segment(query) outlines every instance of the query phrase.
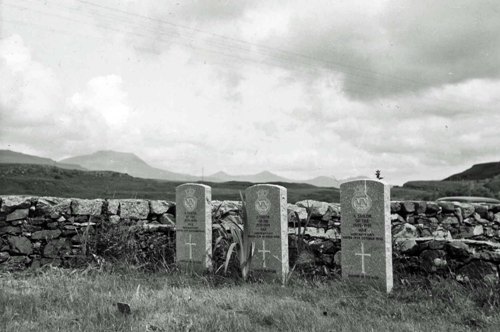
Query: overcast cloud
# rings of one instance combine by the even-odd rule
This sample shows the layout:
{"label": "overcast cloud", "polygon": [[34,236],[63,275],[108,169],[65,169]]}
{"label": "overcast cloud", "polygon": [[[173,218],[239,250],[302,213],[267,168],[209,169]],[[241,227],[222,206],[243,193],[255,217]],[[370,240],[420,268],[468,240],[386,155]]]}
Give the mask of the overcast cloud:
{"label": "overcast cloud", "polygon": [[234,174],[253,173],[268,170],[287,177],[303,179],[321,175],[333,175],[339,178],[361,175],[371,175],[380,168],[387,181],[396,184],[418,179],[439,179],[469,167],[474,163],[500,160],[500,34],[500,3],[496,1],[209,1],[164,2],[152,1],[5,0],[0,3],[0,147],[57,159],[107,149],[134,153],[156,167],[199,175],[203,166],[206,174],[222,170]]}

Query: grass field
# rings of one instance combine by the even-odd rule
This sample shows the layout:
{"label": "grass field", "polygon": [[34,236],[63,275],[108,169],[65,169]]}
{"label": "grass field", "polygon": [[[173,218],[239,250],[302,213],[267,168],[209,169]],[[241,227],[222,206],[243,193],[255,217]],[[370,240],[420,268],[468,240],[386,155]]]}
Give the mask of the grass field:
{"label": "grass field", "polygon": [[[439,280],[399,283],[389,296],[372,289],[364,289],[339,281],[313,281],[294,277],[286,288],[278,284],[250,283],[210,276],[188,276],[177,272],[165,273],[147,273],[130,270],[103,272],[92,270],[87,272],[49,268],[42,270],[12,274],[0,274],[0,331],[287,331],[459,331],[482,330],[498,331],[500,324],[500,309],[498,301],[498,288],[463,286],[453,281]],[[124,314],[117,310],[116,301],[130,304],[131,314]]]}

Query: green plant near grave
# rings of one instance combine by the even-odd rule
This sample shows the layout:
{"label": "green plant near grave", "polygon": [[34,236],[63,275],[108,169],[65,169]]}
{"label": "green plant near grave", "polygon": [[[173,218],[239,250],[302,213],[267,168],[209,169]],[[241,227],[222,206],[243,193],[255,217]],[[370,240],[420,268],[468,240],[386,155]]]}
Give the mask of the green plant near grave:
{"label": "green plant near grave", "polygon": [[[242,212],[241,214],[243,226],[238,223],[233,216],[229,215],[225,217],[225,226],[228,228],[230,237],[232,242],[229,246],[225,255],[225,262],[220,268],[224,267],[224,274],[228,271],[233,254],[234,252],[238,262],[239,268],[242,278],[246,281],[249,275],[251,260],[254,254],[255,244],[249,240],[248,233],[249,225],[245,200],[243,195],[240,191],[240,195],[242,203]],[[223,237],[216,240],[216,246],[223,240],[224,234]]]}

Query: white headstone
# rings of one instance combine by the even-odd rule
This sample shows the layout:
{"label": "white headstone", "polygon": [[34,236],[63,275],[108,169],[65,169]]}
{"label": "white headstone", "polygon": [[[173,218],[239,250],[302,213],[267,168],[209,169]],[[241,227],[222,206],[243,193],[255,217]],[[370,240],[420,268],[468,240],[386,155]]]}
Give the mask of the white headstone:
{"label": "white headstone", "polygon": [[341,208],[341,252],[342,278],[367,283],[380,287],[389,293],[392,289],[393,285],[391,228],[390,211],[390,189],[388,185],[380,181],[370,180],[357,180],[344,183],[340,186]]}
{"label": "white headstone", "polygon": [[178,265],[182,270],[201,273],[211,268],[212,236],[211,197],[211,188],[205,185],[188,183],[181,185],[176,188],[176,260]]}
{"label": "white headstone", "polygon": [[251,271],[256,274],[266,279],[278,279],[284,282],[288,274],[289,267],[288,250],[288,229],[287,206],[287,192],[285,187],[275,185],[259,184],[247,188],[245,192],[247,213],[249,223],[248,236],[250,241],[254,243],[255,250],[251,265]]}

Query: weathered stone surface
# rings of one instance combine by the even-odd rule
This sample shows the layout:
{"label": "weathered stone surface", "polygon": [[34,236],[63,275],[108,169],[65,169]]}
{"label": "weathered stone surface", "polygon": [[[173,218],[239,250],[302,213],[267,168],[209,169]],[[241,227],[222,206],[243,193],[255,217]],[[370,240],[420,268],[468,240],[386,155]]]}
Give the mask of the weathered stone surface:
{"label": "weathered stone surface", "polygon": [[7,252],[0,252],[0,263],[2,263],[6,261],[10,258],[10,254]]}
{"label": "weathered stone surface", "polygon": [[95,199],[91,200],[83,199],[73,199],[71,203],[71,209],[73,214],[76,215],[94,216],[98,216],[102,214],[103,200],[101,199]]}
{"label": "weathered stone surface", "polygon": [[422,261],[422,267],[425,271],[430,272],[434,272],[447,266],[446,256],[446,252],[443,250],[425,250],[420,253],[420,257]]}
{"label": "weathered stone surface", "polygon": [[459,224],[457,217],[453,216],[445,216],[441,222],[442,225],[455,225]]}
{"label": "weathered stone surface", "polygon": [[402,225],[402,229],[397,233],[392,235],[394,239],[405,238],[414,238],[418,237],[418,232],[416,227],[408,223]]}
{"label": "weathered stone surface", "polygon": [[316,263],[316,257],[313,252],[312,252],[308,250],[304,250],[300,252],[295,263],[297,266],[312,265]]}
{"label": "weathered stone surface", "polygon": [[10,236],[8,239],[9,244],[11,253],[26,255],[29,255],[33,253],[33,247],[31,241],[27,238],[23,236]]}
{"label": "weathered stone surface", "polygon": [[395,214],[401,211],[401,202],[397,201],[392,201],[390,205],[391,213],[391,214]]}
{"label": "weathered stone surface", "polygon": [[163,213],[159,218],[159,222],[162,224],[172,225],[175,226],[175,216],[171,214],[167,213]]}
{"label": "weathered stone surface", "polygon": [[475,209],[473,205],[469,203],[455,203],[456,206],[460,207],[462,214],[462,216],[464,219],[470,217],[475,211]]}
{"label": "weathered stone surface", "polygon": [[325,202],[321,202],[314,200],[304,200],[295,203],[296,206],[304,208],[311,211],[311,216],[314,217],[321,217],[327,213],[329,206],[329,204]]}
{"label": "weathered stone surface", "polygon": [[447,242],[445,246],[446,250],[450,255],[452,257],[462,258],[466,258],[472,255],[474,251],[467,244],[463,242],[454,241],[452,242]]}
{"label": "weathered stone surface", "polygon": [[455,209],[455,206],[453,202],[443,202],[441,201],[436,203],[441,207],[443,213],[454,213]]}
{"label": "weathered stone surface", "polygon": [[36,203],[36,207],[37,215],[50,216],[55,216],[54,219],[61,215],[67,215],[71,214],[71,199],[67,198],[49,197],[40,197]]}
{"label": "weathered stone surface", "polygon": [[328,203],[329,206],[326,213],[323,215],[322,220],[327,221],[340,217],[340,205],[335,203]]}
{"label": "weathered stone surface", "polygon": [[202,273],[211,267],[211,261],[210,257],[212,250],[212,219],[211,188],[205,185],[188,183],[181,185],[176,188],[176,260],[179,266],[185,271]]}
{"label": "weathered stone surface", "polygon": [[493,283],[498,281],[499,279],[498,271],[496,265],[492,263],[483,261],[473,261],[458,270],[458,274],[457,279],[465,281],[474,280],[479,280]]}
{"label": "weathered stone surface", "polygon": [[120,200],[116,199],[111,199],[107,200],[107,213],[111,215],[117,215],[119,212]]}
{"label": "weathered stone surface", "polygon": [[415,212],[418,214],[425,214],[425,213],[427,209],[427,202],[423,201],[418,201],[416,202],[415,203]]}
{"label": "weathered stone surface", "polygon": [[48,222],[46,226],[49,229],[54,229],[58,228],[59,224],[56,220],[55,222]]}
{"label": "weathered stone surface", "polygon": [[65,239],[63,238],[59,238],[61,239],[52,240],[48,242],[45,246],[43,250],[43,256],[47,258],[57,258],[70,253],[70,249],[71,249],[69,242]]}
{"label": "weathered stone surface", "polygon": [[287,204],[287,210],[289,217],[289,219],[294,218],[295,218],[296,213],[298,214],[299,220],[295,220],[296,222],[301,221],[305,221],[307,218],[307,212],[305,208],[304,207],[300,207],[294,204]]}
{"label": "weathered stone surface", "polygon": [[7,215],[6,220],[7,221],[13,221],[27,218],[29,214],[29,209],[27,208],[23,209],[17,209]]}
{"label": "weathered stone surface", "polygon": [[475,213],[479,214],[480,217],[486,219],[488,216],[488,207],[485,205],[477,204],[473,204],[475,211]]}
{"label": "weathered stone surface", "polygon": [[61,235],[61,231],[58,229],[56,230],[45,230],[34,232],[31,237],[32,240],[43,240],[41,239],[49,240],[57,238]]}
{"label": "weathered stone surface", "polygon": [[6,234],[15,235],[21,234],[22,230],[21,231],[21,227],[17,226],[7,226],[3,227],[0,227],[0,235]]}
{"label": "weathered stone surface", "polygon": [[217,212],[217,215],[223,215],[232,212],[239,213],[242,209],[242,205],[241,201],[230,201],[232,200],[223,201],[213,200],[211,204],[212,206],[212,212],[215,213]]}
{"label": "weathered stone surface", "polygon": [[252,186],[246,189],[245,193],[248,221],[248,239],[255,244],[255,254],[251,262],[251,270],[256,274],[266,279],[277,279],[284,282],[288,274],[289,264],[288,240],[287,195],[286,188],[281,186],[261,184]]}
{"label": "weathered stone surface", "polygon": [[151,213],[160,215],[167,212],[169,209],[174,203],[162,200],[151,200],[150,203],[150,211]]}
{"label": "weathered stone surface", "polygon": [[31,261],[31,259],[27,256],[10,256],[7,261],[6,261],[0,265],[0,270],[13,271],[24,270]]}
{"label": "weathered stone surface", "polygon": [[338,266],[341,266],[342,262],[342,255],[341,251],[339,251],[334,254],[334,264]]}
{"label": "weathered stone surface", "polygon": [[120,216],[115,215],[111,215],[110,217],[109,215],[109,222],[112,224],[117,224],[119,223],[121,219]]}
{"label": "weathered stone surface", "polygon": [[427,207],[426,208],[426,213],[429,214],[434,215],[441,211],[441,207],[435,202],[426,202]]}
{"label": "weathered stone surface", "polygon": [[390,191],[389,186],[380,181],[368,180],[359,180],[343,183],[341,187],[342,227],[342,278],[362,282],[369,282],[379,286],[387,292],[391,291],[393,285],[391,228],[390,213]]}
{"label": "weathered stone surface", "polygon": [[417,243],[415,239],[397,239],[395,240],[396,248],[397,248],[403,253],[410,253],[417,249],[418,247]]}
{"label": "weathered stone surface", "polygon": [[406,213],[414,213],[415,211],[416,205],[415,207],[415,202],[411,201],[403,201],[401,207],[402,205],[402,210]]}
{"label": "weathered stone surface", "polygon": [[483,235],[482,234],[484,233],[484,229],[482,225],[476,225],[475,227],[474,225],[473,232],[473,236]]}
{"label": "weathered stone surface", "polygon": [[136,200],[131,199],[127,200],[120,200],[120,218],[128,218],[137,220],[138,219],[145,219],[148,217],[150,210],[148,201],[142,200]]}
{"label": "weathered stone surface", "polygon": [[31,205],[31,197],[19,196],[1,196],[1,200],[2,200],[0,208],[0,212],[5,213],[9,213],[14,210],[17,209],[25,209],[30,207]]}

